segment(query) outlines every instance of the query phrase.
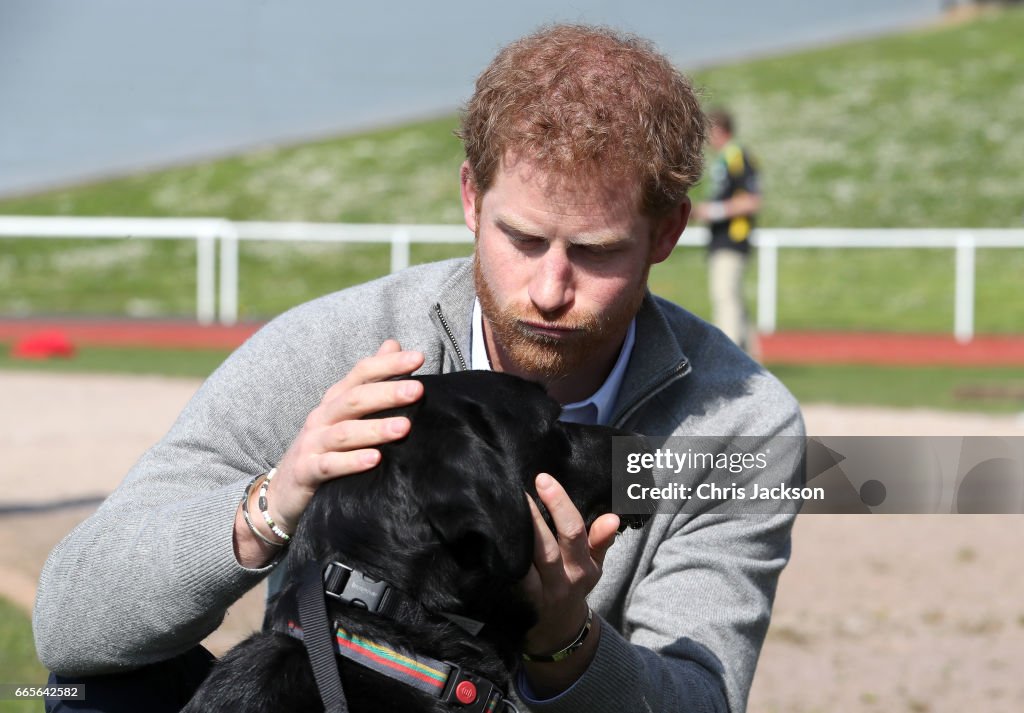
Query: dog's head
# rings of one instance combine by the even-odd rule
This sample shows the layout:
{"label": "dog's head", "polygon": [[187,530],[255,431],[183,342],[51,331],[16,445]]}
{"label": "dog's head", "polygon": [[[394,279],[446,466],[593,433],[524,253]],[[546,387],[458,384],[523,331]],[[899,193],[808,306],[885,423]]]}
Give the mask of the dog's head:
{"label": "dog's head", "polygon": [[386,413],[407,415],[412,423],[411,433],[401,441],[381,446],[382,463],[364,474],[339,478],[322,486],[304,516],[294,545],[299,561],[346,559],[419,599],[429,609],[456,613],[487,621],[491,613],[507,611],[505,596],[527,572],[533,557],[533,527],[525,492],[536,498],[534,482],[537,473],[548,472],[565,488],[589,526],[600,514],[612,512],[612,437],[631,435],[614,429],[559,422],[560,406],[537,384],[501,373],[472,371],[445,375],[415,377],[424,383],[424,396],[412,406]]}

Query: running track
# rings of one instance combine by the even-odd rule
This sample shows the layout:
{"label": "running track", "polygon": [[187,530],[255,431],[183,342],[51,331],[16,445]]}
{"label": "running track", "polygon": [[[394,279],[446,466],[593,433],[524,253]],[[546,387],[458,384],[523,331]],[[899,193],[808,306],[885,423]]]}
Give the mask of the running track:
{"label": "running track", "polygon": [[[760,338],[761,360],[766,363],[817,364],[996,366],[1024,366],[1024,336],[981,336],[966,344],[959,344],[949,335],[826,332],[784,332]],[[240,344],[262,325],[254,323],[231,326],[202,326],[189,321],[93,320],[34,319],[30,320],[0,320],[0,344],[11,344],[22,338],[42,332],[59,331],[77,346],[108,346],[204,349],[232,349]]]}

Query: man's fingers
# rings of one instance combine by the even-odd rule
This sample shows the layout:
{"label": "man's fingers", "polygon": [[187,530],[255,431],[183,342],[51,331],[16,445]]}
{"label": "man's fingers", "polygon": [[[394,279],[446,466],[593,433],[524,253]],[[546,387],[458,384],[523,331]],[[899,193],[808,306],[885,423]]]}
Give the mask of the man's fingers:
{"label": "man's fingers", "polygon": [[543,586],[539,572],[535,566],[531,565],[526,575],[520,584],[522,590],[528,598],[534,601],[543,601]]}
{"label": "man's fingers", "polygon": [[[586,615],[585,597],[600,577],[600,567],[591,544],[584,521],[564,490],[550,475],[542,473],[535,479],[539,499],[548,510],[558,534],[553,533],[541,515],[538,505],[530,498],[529,503],[534,526],[535,546],[533,566],[523,584],[528,595],[536,603],[541,614],[540,620],[527,636],[527,651],[557,651],[576,635]],[[614,516],[611,520],[604,520],[593,532],[598,549],[595,553],[602,559],[608,536],[605,529],[616,524]]]}
{"label": "man's fingers", "polygon": [[553,568],[561,566],[561,553],[557,539],[548,526],[534,500],[527,495],[528,504],[530,508],[534,529],[534,564],[538,569],[542,568],[546,571]]}
{"label": "man's fingers", "polygon": [[409,374],[423,365],[423,353],[403,350],[396,340],[385,340],[374,356],[360,360],[345,377],[328,389],[321,402],[308,416],[302,429],[278,464],[279,475],[271,485],[277,514],[283,523],[296,523],[321,482],[334,478],[366,471],[380,461],[381,453],[374,447],[404,437],[410,430],[409,420],[404,417],[379,418],[362,420],[367,415],[412,403],[422,396],[423,384],[414,380],[393,381],[389,379]]}
{"label": "man's fingers", "polygon": [[424,356],[421,352],[415,351],[392,350],[398,343],[393,341],[383,343],[376,355],[359,360],[341,383],[347,383],[351,386],[363,383],[382,380],[410,373],[423,365]]}
{"label": "man's fingers", "polygon": [[581,552],[586,549],[587,541],[587,535],[584,520],[561,485],[552,476],[542,472],[536,479],[536,484],[538,495],[551,515],[560,542],[567,546],[575,552]]}
{"label": "man's fingers", "polygon": [[419,399],[423,392],[422,382],[410,380],[401,381],[385,381],[358,385],[326,396],[322,405],[320,413],[321,423],[330,424],[351,419],[358,419],[370,414],[384,410],[408,405]]}
{"label": "man's fingers", "polygon": [[589,545],[592,558],[599,566],[603,566],[603,561],[608,550],[614,542],[620,522],[618,516],[613,514],[606,514],[597,518],[592,525],[589,534]]}
{"label": "man's fingers", "polygon": [[390,339],[383,342],[374,356],[363,359],[356,363],[346,376],[328,389],[319,406],[311,415],[312,422],[324,425],[351,419],[357,419],[382,410],[404,406],[413,403],[421,397],[423,390],[421,382],[411,380],[393,381],[393,379],[410,374],[423,365],[424,356],[421,352],[402,350],[397,341]]}
{"label": "man's fingers", "polygon": [[321,437],[319,452],[344,451],[375,446],[402,438],[409,433],[411,426],[409,419],[403,416],[361,420],[346,420],[325,428]]}
{"label": "man's fingers", "polygon": [[406,351],[399,349],[397,341],[387,340],[381,346],[376,355],[362,359],[356,363],[346,376],[328,390],[325,400],[334,397],[343,392],[362,384],[386,380],[411,373],[423,365],[424,355],[417,351]]}
{"label": "man's fingers", "polygon": [[381,456],[379,451],[371,448],[348,451],[323,453],[316,457],[316,470],[322,482],[340,476],[356,474],[367,470],[375,466],[380,462]]}
{"label": "man's fingers", "polygon": [[584,520],[563,488],[550,475],[543,473],[536,478],[537,493],[549,512],[556,529],[557,537],[552,537],[550,529],[545,526],[544,551],[544,559],[538,560],[535,553],[535,562],[543,581],[553,581],[568,576],[569,581],[575,582],[598,576],[600,571],[593,557]]}
{"label": "man's fingers", "polygon": [[394,339],[388,339],[383,342],[378,350],[377,355],[380,355],[397,352],[401,352],[401,347],[398,341]]}

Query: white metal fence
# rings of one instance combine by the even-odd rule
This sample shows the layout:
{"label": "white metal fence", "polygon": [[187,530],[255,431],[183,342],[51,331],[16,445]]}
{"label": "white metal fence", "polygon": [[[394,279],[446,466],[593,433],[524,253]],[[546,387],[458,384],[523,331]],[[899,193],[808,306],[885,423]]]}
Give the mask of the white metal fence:
{"label": "white metal fence", "polygon": [[[195,239],[197,247],[197,320],[203,324],[235,324],[238,314],[238,241],[373,243],[390,244],[392,272],[407,267],[412,243],[472,243],[472,236],[463,225],[397,225],[261,222],[243,222],[214,218],[185,219],[153,218],[55,217],[0,216],[0,238],[80,238]],[[776,329],[778,294],[778,252],[790,248],[920,248],[953,250],[955,258],[954,307],[954,334],[960,342],[970,341],[974,334],[975,255],[978,248],[1024,248],[1024,229],[774,229],[758,231],[753,242],[759,247],[757,324],[761,333],[772,333]],[[685,246],[703,246],[708,239],[705,227],[687,228],[679,244]],[[219,243],[219,285],[217,281],[217,248]]]}

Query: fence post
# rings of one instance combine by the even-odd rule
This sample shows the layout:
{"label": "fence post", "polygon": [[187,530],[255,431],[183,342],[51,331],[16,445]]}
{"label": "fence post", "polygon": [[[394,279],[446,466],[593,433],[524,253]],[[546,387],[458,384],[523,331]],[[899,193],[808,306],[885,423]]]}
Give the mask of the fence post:
{"label": "fence post", "polygon": [[778,241],[772,233],[760,233],[758,237],[758,295],[757,326],[760,334],[774,334],[776,327],[777,301],[777,271]]}
{"label": "fence post", "polygon": [[216,235],[213,227],[203,227],[196,233],[197,267],[197,294],[196,298],[197,310],[197,321],[202,325],[212,324],[216,316],[215,294],[216,246]]}
{"label": "fence post", "polygon": [[410,238],[408,230],[404,229],[398,229],[393,233],[391,241],[391,262],[390,271],[393,273],[402,270],[409,266],[410,260]]}
{"label": "fence post", "polygon": [[234,224],[229,221],[222,221],[220,229],[221,247],[221,254],[219,321],[223,325],[232,326],[238,321],[238,234]]}
{"label": "fence post", "polygon": [[954,336],[959,343],[966,343],[972,341],[974,329],[975,267],[976,242],[974,236],[968,233],[957,235],[956,251]]}

